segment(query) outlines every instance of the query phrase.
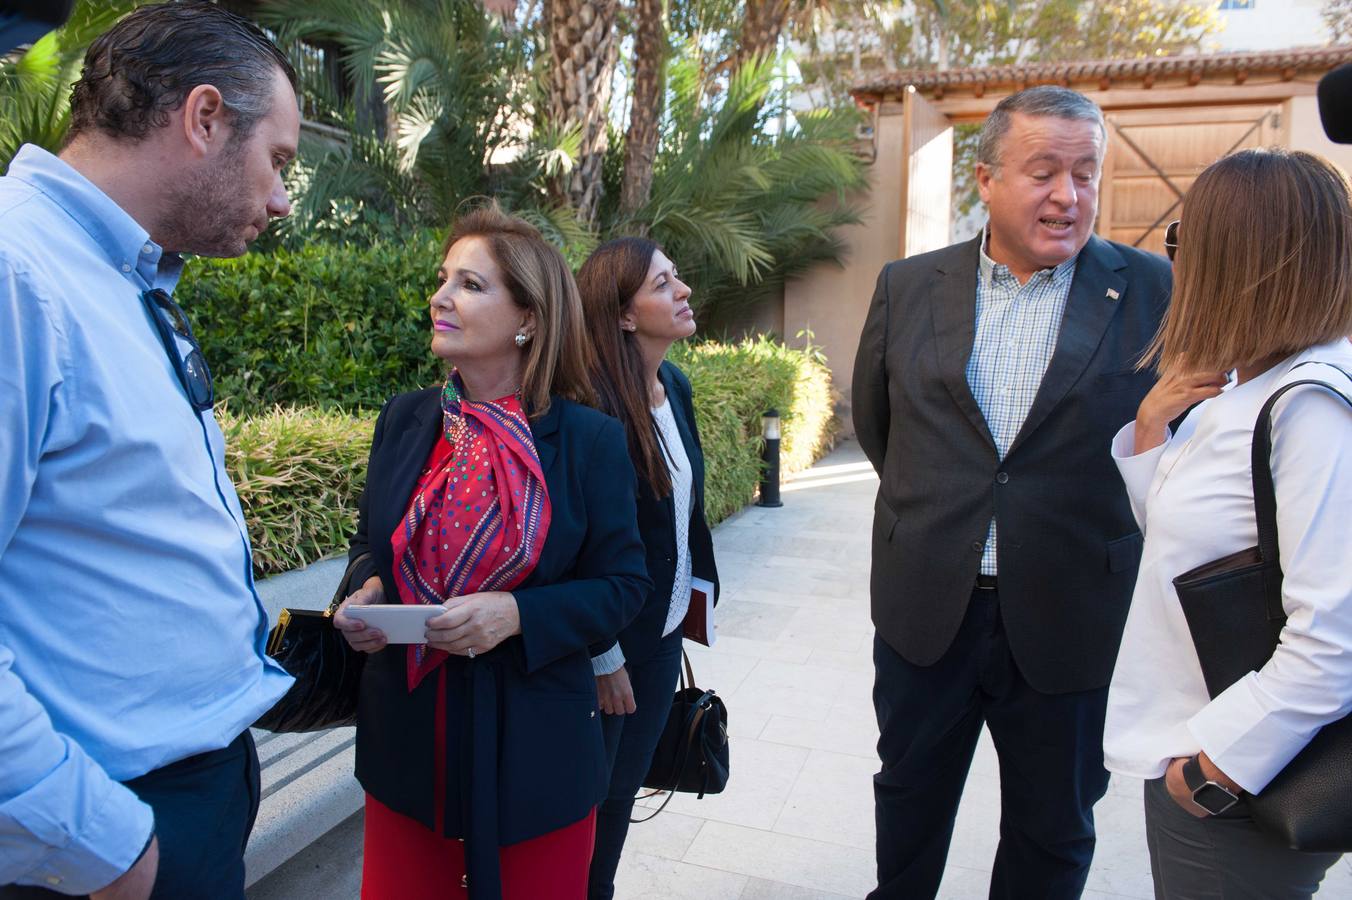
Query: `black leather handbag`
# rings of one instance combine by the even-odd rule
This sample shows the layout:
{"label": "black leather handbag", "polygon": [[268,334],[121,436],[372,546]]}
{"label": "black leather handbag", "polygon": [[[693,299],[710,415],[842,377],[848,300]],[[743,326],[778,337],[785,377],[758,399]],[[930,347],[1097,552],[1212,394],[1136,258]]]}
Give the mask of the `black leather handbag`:
{"label": "black leather handbag", "polygon": [[[1275,496],[1270,465],[1272,408],[1279,397],[1299,385],[1319,385],[1333,390],[1352,407],[1352,400],[1325,382],[1309,379],[1286,384],[1267,399],[1256,421],[1252,449],[1252,475],[1259,544],[1200,566],[1174,578],[1173,582],[1194,643],[1209,695],[1214,698],[1237,680],[1263,667],[1273,655],[1286,620],[1281,593],[1283,576],[1279,562]],[[1246,795],[1246,802],[1255,823],[1294,850],[1336,852],[1352,851],[1352,716],[1324,726],[1309,743],[1258,795]]]}
{"label": "black leather handbag", "polygon": [[713,690],[705,690],[696,686],[689,658],[683,651],[684,668],[680,676],[680,686],[674,695],[667,721],[642,786],[667,795],[660,807],[644,818],[631,818],[631,822],[647,822],[663,810],[675,792],[694,793],[700,798],[723,791],[729,778],[729,748],[726,706]]}
{"label": "black leather handbag", "polygon": [[351,584],[358,566],[370,556],[364,552],[351,561],[328,607],[323,610],[283,608],[270,635],[267,653],[297,680],[284,696],[252,726],[277,733],[297,733],[318,731],[355,724],[360,681],[366,654],[352,649],[343,636],[333,625],[332,615],[356,586]]}

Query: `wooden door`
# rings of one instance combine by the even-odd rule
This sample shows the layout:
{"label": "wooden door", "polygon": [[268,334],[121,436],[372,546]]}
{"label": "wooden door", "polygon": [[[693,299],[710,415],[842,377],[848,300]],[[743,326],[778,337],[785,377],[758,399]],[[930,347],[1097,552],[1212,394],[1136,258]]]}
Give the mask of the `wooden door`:
{"label": "wooden door", "polygon": [[900,256],[906,257],[947,246],[950,242],[951,199],[953,156],[953,131],[951,120],[909,85],[903,97],[903,160],[906,168],[902,182]]}
{"label": "wooden door", "polygon": [[1281,106],[1232,106],[1115,112],[1107,115],[1109,146],[1102,183],[1097,233],[1102,237],[1163,254],[1163,233],[1168,223],[1180,217],[1183,198],[1198,174],[1213,161],[1235,150],[1283,143]]}

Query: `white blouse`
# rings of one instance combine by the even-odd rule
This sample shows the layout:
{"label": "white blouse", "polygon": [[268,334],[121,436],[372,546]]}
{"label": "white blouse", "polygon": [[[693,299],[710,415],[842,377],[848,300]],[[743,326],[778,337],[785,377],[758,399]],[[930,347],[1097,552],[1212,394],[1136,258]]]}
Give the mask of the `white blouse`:
{"label": "white blouse", "polygon": [[1295,366],[1310,359],[1332,363],[1352,372],[1352,343],[1339,341],[1303,352],[1197,406],[1163,445],[1133,456],[1134,422],[1121,428],[1111,447],[1145,539],[1139,573],[1109,693],[1104,742],[1106,768],[1138,778],[1159,778],[1171,759],[1205,751],[1222,771],[1249,792],[1258,792],[1306,745],[1320,727],[1352,711],[1352,463],[1352,409],[1324,389],[1303,386],[1286,394],[1274,407],[1271,463],[1276,496],[1284,607],[1288,617],[1277,652],[1267,664],[1210,700],[1172,579],[1187,570],[1257,543],[1250,460],[1254,422],[1264,402],[1282,384],[1303,379],[1319,379],[1352,396],[1352,382],[1331,366]]}

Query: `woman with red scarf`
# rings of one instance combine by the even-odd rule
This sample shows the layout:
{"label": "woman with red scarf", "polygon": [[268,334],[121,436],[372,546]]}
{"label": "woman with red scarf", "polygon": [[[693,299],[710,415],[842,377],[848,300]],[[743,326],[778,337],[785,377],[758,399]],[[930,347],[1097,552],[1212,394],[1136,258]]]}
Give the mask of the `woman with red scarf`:
{"label": "woman with red scarf", "polygon": [[[469,897],[478,900],[583,900],[594,837],[596,805],[607,795],[606,765],[588,646],[621,629],[640,610],[649,587],[635,512],[635,478],[620,423],[588,407],[587,347],[578,292],[564,260],[532,226],[491,206],[467,214],[454,225],[430,303],[433,351],[450,368],[443,386],[391,398],[377,421],[351,558],[371,554],[335,621],[354,648],[367,652],[357,727],[357,777],[367,792],[362,897],[371,900]],[[440,604],[446,610],[428,621],[425,644],[387,645],[384,634],[344,613],[351,604]]]}

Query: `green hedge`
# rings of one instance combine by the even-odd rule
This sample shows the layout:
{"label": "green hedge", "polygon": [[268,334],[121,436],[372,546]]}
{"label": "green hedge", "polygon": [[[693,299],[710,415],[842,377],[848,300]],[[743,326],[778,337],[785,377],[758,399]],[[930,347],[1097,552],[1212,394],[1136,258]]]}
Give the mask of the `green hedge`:
{"label": "green hedge", "polygon": [[807,468],[828,449],[834,435],[830,374],[822,357],[812,349],[796,351],[763,336],[736,344],[709,342],[674,347],[669,357],[691,380],[701,441],[706,460],[706,513],[712,526],[754,500],[761,473],[762,413],[771,408],[781,413],[781,476],[786,476]]}
{"label": "green hedge", "polygon": [[[255,574],[261,577],[296,568],[344,549],[355,521],[374,419],[373,413],[352,414],[309,408],[276,409],[253,415],[235,415],[228,406],[217,411],[227,442],[227,466],[240,494],[254,549]],[[786,475],[807,467],[829,447],[833,427],[829,375],[822,360],[812,351],[792,350],[765,338],[732,345],[709,343],[674,348],[670,358],[691,377],[706,463],[706,509],[712,525],[753,500],[760,475],[761,415],[768,407],[780,410],[783,422],[782,467]]]}
{"label": "green hedge", "polygon": [[355,416],[312,409],[277,409],[255,416],[238,416],[222,405],[216,412],[226,440],[226,465],[240,497],[252,542],[255,576],[266,576],[301,567],[345,548],[356,521],[358,500],[364,483],[375,414]]}
{"label": "green hedge", "polygon": [[434,289],[441,241],[431,232],[422,232],[399,244],[380,243],[364,248],[315,242],[295,251],[281,248],[272,253],[251,253],[234,260],[192,260],[175,295],[188,313],[214,374],[219,392],[239,414],[259,414],[277,405],[351,409],[376,409],[392,394],[435,383],[440,373],[438,361],[428,352],[429,330],[427,299]]}

